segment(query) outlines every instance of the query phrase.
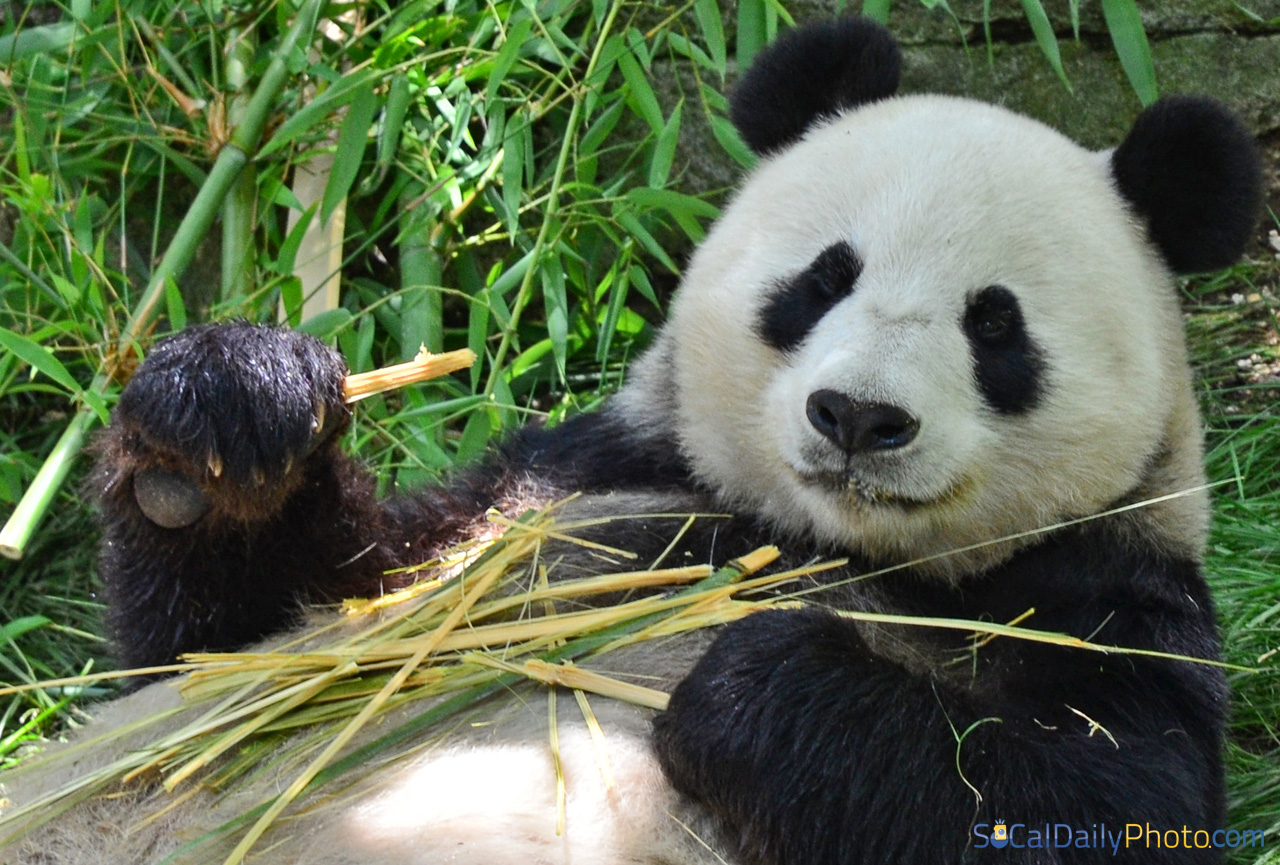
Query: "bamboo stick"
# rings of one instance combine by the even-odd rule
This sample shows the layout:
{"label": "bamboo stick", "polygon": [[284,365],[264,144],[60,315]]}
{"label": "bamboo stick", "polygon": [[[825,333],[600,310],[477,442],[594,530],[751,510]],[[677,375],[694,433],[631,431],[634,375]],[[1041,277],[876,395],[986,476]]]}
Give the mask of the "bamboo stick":
{"label": "bamboo stick", "polygon": [[347,375],[344,386],[344,400],[350,404],[382,392],[440,376],[462,369],[468,368],[476,361],[476,355],[467,348],[440,354],[433,354],[422,348],[414,360],[363,373]]}

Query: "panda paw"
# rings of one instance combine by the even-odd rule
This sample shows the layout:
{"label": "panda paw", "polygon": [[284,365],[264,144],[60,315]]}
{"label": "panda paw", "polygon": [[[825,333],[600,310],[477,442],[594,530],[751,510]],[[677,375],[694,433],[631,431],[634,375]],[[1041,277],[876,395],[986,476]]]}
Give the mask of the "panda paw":
{"label": "panda paw", "polygon": [[779,772],[801,769],[822,747],[831,708],[840,714],[851,679],[857,681],[860,669],[875,662],[853,623],[814,609],[759,612],[727,627],[673,693],[667,711],[654,720],[655,747],[665,772],[678,790],[740,820],[759,809],[771,793],[761,788],[766,777],[780,781]]}
{"label": "panda paw", "polygon": [[151,521],[169,529],[190,525],[212,507],[243,520],[259,517],[279,506],[296,468],[345,425],[349,413],[343,400],[344,363],[339,355],[310,336],[275,327],[236,323],[193,327],[157,344],[126,387],[113,416],[112,431],[121,442],[137,503]]}

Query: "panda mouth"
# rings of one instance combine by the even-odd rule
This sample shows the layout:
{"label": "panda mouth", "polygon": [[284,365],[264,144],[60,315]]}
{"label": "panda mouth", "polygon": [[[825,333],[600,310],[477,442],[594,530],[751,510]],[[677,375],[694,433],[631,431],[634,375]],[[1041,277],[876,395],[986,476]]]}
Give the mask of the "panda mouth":
{"label": "panda mouth", "polygon": [[891,505],[906,508],[923,507],[934,503],[934,499],[924,499],[907,496],[893,490],[870,483],[858,477],[849,474],[829,472],[804,472],[795,470],[801,481],[807,485],[819,487],[828,492],[854,499],[858,504],[877,506]]}

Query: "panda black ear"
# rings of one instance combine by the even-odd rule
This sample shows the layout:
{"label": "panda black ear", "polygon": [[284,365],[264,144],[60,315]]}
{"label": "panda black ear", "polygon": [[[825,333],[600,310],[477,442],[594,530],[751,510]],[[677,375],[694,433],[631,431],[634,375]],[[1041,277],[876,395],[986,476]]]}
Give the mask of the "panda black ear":
{"label": "panda black ear", "polygon": [[888,97],[898,88],[902,55],[889,32],[870,19],[848,16],[835,20],[814,23],[785,32],[756,58],[731,95],[730,118],[748,145],[760,156],[779,151],[799,139],[815,121],[833,116],[846,109]]}
{"label": "panda black ear", "polygon": [[1201,97],[1172,97],[1159,100],[1142,112],[1125,141],[1111,155],[1111,169],[1118,189],[1148,224],[1150,236],[1173,272],[1185,274],[1215,270],[1230,266],[1241,256],[1255,229],[1262,209],[1263,173],[1256,141],[1240,119],[1217,101]]}

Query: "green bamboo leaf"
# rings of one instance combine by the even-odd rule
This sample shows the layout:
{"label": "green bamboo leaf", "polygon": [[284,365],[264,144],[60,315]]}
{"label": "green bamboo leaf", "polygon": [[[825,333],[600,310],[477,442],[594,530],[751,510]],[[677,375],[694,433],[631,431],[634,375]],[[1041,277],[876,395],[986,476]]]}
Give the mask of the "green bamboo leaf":
{"label": "green bamboo leaf", "polygon": [[666,124],[657,98],[640,63],[631,51],[621,55],[618,60],[618,67],[622,73],[629,90],[627,101],[637,116],[646,121],[655,133],[660,133]]}
{"label": "green bamboo leaf", "polygon": [[313,202],[290,231],[281,245],[274,266],[277,273],[286,276],[291,276],[294,271],[297,253],[308,228],[320,203]]}
{"label": "green bamboo leaf", "polygon": [[690,59],[703,68],[715,71],[715,63],[709,55],[703,49],[680,34],[672,32],[667,34],[668,41],[673,51],[679,55]]}
{"label": "green bamboo leaf", "polygon": [[673,273],[680,274],[680,269],[648,230],[643,225],[638,217],[634,212],[622,210],[617,212],[615,216],[616,221],[630,233],[646,250]]}
{"label": "green bamboo leaf", "polygon": [[361,188],[361,193],[369,192],[383,181],[395,157],[401,137],[410,101],[410,87],[407,75],[402,73],[392,76],[377,136],[376,160],[375,168],[364,181]]}
{"label": "green bamboo leaf", "polygon": [[75,36],[77,27],[75,23],[67,22],[27,28],[0,38],[0,63],[8,65],[39,55],[57,54],[68,47]]}
{"label": "green bamboo leaf", "polygon": [[568,337],[568,307],[565,284],[564,268],[559,261],[551,260],[539,270],[542,281],[543,297],[546,310],[546,325],[553,352],[560,381],[565,381]]}
{"label": "green bamboo leaf", "polygon": [[57,273],[49,273],[50,279],[59,294],[65,300],[67,305],[74,306],[80,302],[82,293],[76,285]]}
{"label": "green bamboo leaf", "polygon": [[618,99],[601,113],[583,136],[578,145],[578,153],[580,158],[594,154],[599,147],[613,130],[616,126],[625,108],[625,101]]}
{"label": "green bamboo leaf", "polygon": [[695,0],[694,9],[701,30],[717,72],[723,79],[727,66],[727,51],[724,30],[718,0]]}
{"label": "green bamboo leaf", "polygon": [[892,0],[863,0],[862,11],[863,15],[881,24],[887,24]]}
{"label": "green bamboo leaf", "polygon": [[271,138],[256,154],[259,159],[285,146],[301,135],[305,134],[339,108],[350,103],[366,87],[371,88],[381,74],[376,70],[367,68],[343,77],[310,102],[288,118],[276,131]]}
{"label": "green bamboo leaf", "polygon": [[478,458],[486,449],[490,438],[491,429],[489,412],[483,410],[472,412],[465,426],[458,445],[458,462],[464,462]]}
{"label": "green bamboo leaf", "polygon": [[493,280],[488,288],[489,294],[500,298],[521,282],[533,261],[533,252],[531,251],[523,256]]}
{"label": "green bamboo leaf", "polygon": [[1040,0],[1021,0],[1024,12],[1038,44],[1046,58],[1068,91],[1075,93],[1063,66],[1058,42],[1050,21]]}
{"label": "green bamboo leaf", "polygon": [[600,324],[596,355],[597,362],[604,364],[608,358],[612,340],[617,330],[618,321],[624,306],[628,292],[629,284],[628,274],[624,272],[616,276],[610,289],[609,300],[605,310],[603,319]]}
{"label": "green bamboo leaf", "polygon": [[8,642],[16,639],[24,634],[50,624],[51,620],[44,616],[33,615],[18,618],[0,626],[0,641]]}
{"label": "green bamboo leaf", "polygon": [[166,281],[165,294],[167,314],[172,330],[177,331],[185,329],[187,322],[187,315],[183,298],[177,283],[171,277]]}
{"label": "green bamboo leaf", "polygon": [[680,132],[683,99],[681,99],[674,108],[671,115],[658,136],[650,163],[648,175],[648,183],[650,187],[659,188],[666,186],[674,160]]}
{"label": "green bamboo leaf", "polygon": [[78,394],[83,390],[60,361],[46,348],[17,333],[7,330],[0,330],[0,345],[35,369],[73,393]]}
{"label": "green bamboo leaf", "polygon": [[525,163],[528,156],[525,151],[525,139],[521,127],[527,125],[527,119],[522,112],[513,117],[513,122],[509,124],[504,145],[502,169],[502,200],[506,227],[512,238],[518,233],[520,204],[522,198]]}
{"label": "green bamboo leaf", "polygon": [[641,207],[664,209],[674,215],[678,213],[706,219],[716,219],[720,213],[719,208],[710,202],[694,196],[672,190],[637,187],[628,191],[626,197]]}
{"label": "green bamboo leaf", "polygon": [[263,172],[258,175],[258,182],[263,203],[267,203],[277,206],[302,211],[303,207],[300,201],[289,187],[276,175]]}
{"label": "green bamboo leaf", "polygon": [[544,338],[523,351],[512,361],[510,368],[511,378],[517,378],[532,369],[539,361],[553,350],[551,338]]}
{"label": "green bamboo leaf", "polygon": [[766,9],[764,0],[739,0],[736,39],[736,58],[739,68],[746,68],[768,41],[768,30],[766,20]]}
{"label": "green bamboo leaf", "polygon": [[1103,0],[1102,5],[1105,20],[1118,56],[1130,83],[1143,106],[1148,106],[1158,98],[1159,92],[1149,44],[1135,0]]}
{"label": "green bamboo leaf", "polygon": [[287,323],[291,326],[297,328],[301,321],[301,312],[303,304],[303,290],[301,280],[293,276],[288,276],[281,281],[280,288],[280,301]]}
{"label": "green bamboo leaf", "polygon": [[530,17],[524,17],[508,28],[506,40],[494,61],[485,92],[485,102],[492,102],[496,97],[500,87],[518,58],[520,50],[527,42],[531,33],[533,22]]}
{"label": "green bamboo leaf", "polygon": [[372,82],[357,90],[342,124],[331,170],[324,192],[320,217],[321,225],[326,225],[332,212],[346,197],[360,169],[368,138],[378,106],[378,98],[374,91]]}
{"label": "green bamboo leaf", "polygon": [[753,167],[757,158],[742,139],[736,128],[728,118],[718,115],[710,115],[710,122],[713,135],[724,150],[734,161],[745,168]]}
{"label": "green bamboo leaf", "polygon": [[351,324],[354,317],[347,309],[340,307],[323,311],[300,323],[297,327],[298,331],[312,335],[323,340],[327,340]]}
{"label": "green bamboo leaf", "polygon": [[357,330],[356,350],[350,361],[352,372],[363,372],[371,370],[375,367],[372,354],[376,322],[373,316],[367,315],[361,317]]}
{"label": "green bamboo leaf", "polygon": [[[470,305],[468,323],[468,346],[477,357],[483,360],[485,356],[485,346],[488,334],[491,313],[488,303],[488,288],[477,294],[476,301]],[[469,369],[470,385],[473,391],[479,386],[480,378],[484,362],[477,362]]]}
{"label": "green bamboo leaf", "polygon": [[497,403],[500,407],[497,414],[501,429],[518,423],[519,417],[511,407],[517,405],[515,398],[509,384],[509,376],[501,375],[494,380],[492,402]]}
{"label": "green bamboo leaf", "polygon": [[652,303],[655,307],[660,309],[661,307],[648,275],[644,268],[638,265],[634,265],[628,269],[629,282],[636,287],[640,294]]}

